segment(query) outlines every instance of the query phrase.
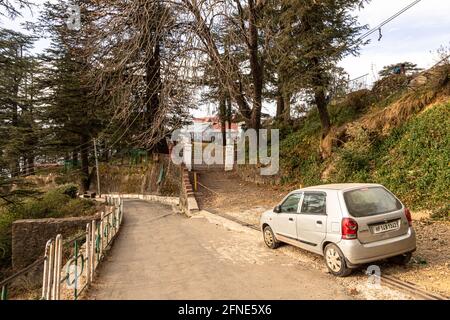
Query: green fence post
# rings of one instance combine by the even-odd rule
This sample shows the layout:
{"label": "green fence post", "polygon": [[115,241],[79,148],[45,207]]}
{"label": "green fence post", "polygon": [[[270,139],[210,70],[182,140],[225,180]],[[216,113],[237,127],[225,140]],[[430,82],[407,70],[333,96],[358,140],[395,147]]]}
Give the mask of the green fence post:
{"label": "green fence post", "polygon": [[5,285],[2,287],[0,300],[7,300],[7,285]]}
{"label": "green fence post", "polygon": [[101,235],[102,231],[100,229],[100,223],[97,223],[97,232],[96,237],[95,246],[97,257],[97,264],[98,264],[101,258],[100,253],[101,239]]}
{"label": "green fence post", "polygon": [[77,300],[78,294],[78,256],[78,242],[76,239],[74,244],[75,246],[75,255],[74,253],[75,261],[75,269],[74,286],[74,300]]}

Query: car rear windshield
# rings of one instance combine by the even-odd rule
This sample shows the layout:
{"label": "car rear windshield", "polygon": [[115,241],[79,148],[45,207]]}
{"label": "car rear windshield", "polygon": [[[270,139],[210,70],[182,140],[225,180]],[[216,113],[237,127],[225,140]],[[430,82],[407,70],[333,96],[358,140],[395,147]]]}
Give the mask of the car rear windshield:
{"label": "car rear windshield", "polygon": [[402,208],[402,204],[389,192],[383,188],[379,187],[374,187],[372,188],[364,188],[351,191],[344,193],[344,197],[348,211],[354,217],[362,217],[379,215],[399,210]]}

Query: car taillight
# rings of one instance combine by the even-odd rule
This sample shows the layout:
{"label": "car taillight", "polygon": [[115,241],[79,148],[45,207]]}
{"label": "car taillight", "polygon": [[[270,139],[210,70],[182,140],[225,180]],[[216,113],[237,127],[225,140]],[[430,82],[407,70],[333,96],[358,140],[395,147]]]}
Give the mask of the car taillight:
{"label": "car taillight", "polygon": [[353,239],[357,239],[358,225],[356,221],[350,218],[344,218],[342,221],[342,239],[353,240]]}
{"label": "car taillight", "polygon": [[410,210],[407,208],[405,208],[405,215],[408,221],[410,227],[412,227],[412,218]]}

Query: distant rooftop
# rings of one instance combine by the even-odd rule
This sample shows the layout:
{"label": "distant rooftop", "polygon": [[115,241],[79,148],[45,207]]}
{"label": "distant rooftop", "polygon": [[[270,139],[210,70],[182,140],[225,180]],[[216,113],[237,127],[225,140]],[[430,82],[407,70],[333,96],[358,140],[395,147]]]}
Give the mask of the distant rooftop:
{"label": "distant rooftop", "polygon": [[[211,125],[213,130],[221,130],[221,127],[220,118],[216,116],[212,116],[214,117],[206,117],[194,118],[193,121],[194,125],[206,124],[210,124]],[[232,122],[231,125],[231,131],[235,131],[239,130],[239,125],[236,123]],[[227,131],[228,129],[228,122],[226,125]]]}

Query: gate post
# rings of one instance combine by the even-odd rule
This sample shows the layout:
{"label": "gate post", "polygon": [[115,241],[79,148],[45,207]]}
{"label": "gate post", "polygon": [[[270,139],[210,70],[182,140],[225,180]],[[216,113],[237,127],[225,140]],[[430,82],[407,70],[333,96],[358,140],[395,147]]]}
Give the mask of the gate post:
{"label": "gate post", "polygon": [[192,151],[193,145],[190,143],[186,143],[185,145],[184,143],[184,148],[183,152],[184,162],[188,170],[191,171],[192,169]]}
{"label": "gate post", "polygon": [[235,159],[234,154],[235,156],[234,148],[234,144],[232,143],[226,145],[225,160],[225,171],[232,171],[234,168],[234,161]]}
{"label": "gate post", "polygon": [[86,228],[86,234],[85,253],[87,262],[86,273],[86,280],[87,284],[90,284],[92,279],[91,278],[91,267],[90,269],[92,262],[91,248],[92,236],[92,232],[91,227],[92,229],[92,225],[91,223],[87,223]]}
{"label": "gate post", "polygon": [[54,252],[55,256],[54,261],[54,274],[53,287],[51,299],[54,300],[60,300],[60,293],[61,279],[62,257],[62,237],[59,233],[56,238],[55,243],[55,247]]}
{"label": "gate post", "polygon": [[43,274],[42,295],[42,299],[47,300],[49,300],[48,294],[49,290],[49,286],[48,285],[51,274],[50,273],[50,263],[52,240],[49,240],[46,244],[44,258],[44,269]]}

